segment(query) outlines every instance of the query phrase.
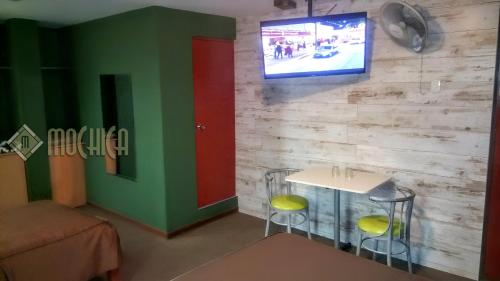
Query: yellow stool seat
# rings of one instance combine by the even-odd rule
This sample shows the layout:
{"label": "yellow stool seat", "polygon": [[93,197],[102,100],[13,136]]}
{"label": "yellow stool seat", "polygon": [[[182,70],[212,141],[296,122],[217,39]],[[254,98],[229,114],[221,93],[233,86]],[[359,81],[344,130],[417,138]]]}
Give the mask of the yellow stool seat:
{"label": "yellow stool seat", "polygon": [[[359,219],[357,224],[359,229],[367,233],[375,235],[380,235],[385,234],[388,227],[389,222],[387,216],[379,215],[374,215],[372,216],[366,216]],[[400,224],[401,224],[399,219],[394,219],[393,228],[393,236],[400,236]],[[401,226],[404,227],[404,224]]]}
{"label": "yellow stool seat", "polygon": [[276,196],[272,198],[271,203],[272,207],[279,210],[290,211],[296,211],[306,209],[308,206],[308,200],[305,198],[301,196],[295,195],[283,195],[279,196]]}

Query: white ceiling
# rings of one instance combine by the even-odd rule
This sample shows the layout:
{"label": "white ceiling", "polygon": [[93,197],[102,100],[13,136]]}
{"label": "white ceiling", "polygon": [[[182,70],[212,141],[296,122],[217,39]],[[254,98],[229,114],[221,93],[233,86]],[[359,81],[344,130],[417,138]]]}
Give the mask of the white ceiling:
{"label": "white ceiling", "polygon": [[48,25],[52,25],[59,26],[79,23],[127,11],[154,5],[206,13],[234,17],[250,15],[258,15],[273,11],[273,0],[18,0],[14,1],[10,0],[0,0],[0,19],[4,20],[11,18],[24,18],[36,20]]}

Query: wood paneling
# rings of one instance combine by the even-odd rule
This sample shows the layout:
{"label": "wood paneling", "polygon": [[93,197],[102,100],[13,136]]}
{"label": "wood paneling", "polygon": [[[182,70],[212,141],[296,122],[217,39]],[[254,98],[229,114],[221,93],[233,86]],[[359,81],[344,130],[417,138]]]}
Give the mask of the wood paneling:
{"label": "wood paneling", "polygon": [[[378,25],[379,9],[384,0],[339,0],[333,13],[368,11],[370,20],[371,60],[368,73],[362,75],[270,80],[262,79],[259,45],[259,22],[263,20],[302,17],[307,14],[303,2],[297,10],[278,11],[259,17],[245,17],[237,20],[236,63],[236,186],[240,211],[264,218],[266,207],[264,173],[268,168],[286,167],[303,168],[310,165],[325,164],[346,164],[357,168],[391,175],[397,184],[415,190],[417,194],[412,233],[415,251],[414,260],[421,264],[474,279],[478,277],[483,217],[497,34],[498,15],[500,1],[448,0],[431,0],[413,1],[423,7],[431,29],[429,48],[422,54],[415,54],[393,43]],[[295,191],[310,198],[314,233],[333,238],[333,194],[323,189],[313,189],[298,185]],[[352,241],[355,233],[355,221],[362,214],[377,212],[377,207],[370,204],[366,197],[342,193],[342,239]],[[323,15],[332,7],[332,2],[318,1],[315,8],[315,15]],[[438,81],[442,82],[439,91],[431,86]]]}
{"label": "wood paneling", "polygon": [[7,209],[24,205],[28,203],[27,186],[26,180],[25,165],[24,161],[16,153],[0,154],[0,212]]}
{"label": "wood paneling", "polygon": [[[86,193],[85,164],[83,157],[78,152],[73,155],[58,153],[52,153],[53,155],[49,156],[50,173],[52,193],[52,199],[57,203],[71,207],[77,207],[85,205],[87,201]],[[56,146],[55,151],[66,151],[76,152],[77,150],[76,144],[65,144],[67,145]]]}

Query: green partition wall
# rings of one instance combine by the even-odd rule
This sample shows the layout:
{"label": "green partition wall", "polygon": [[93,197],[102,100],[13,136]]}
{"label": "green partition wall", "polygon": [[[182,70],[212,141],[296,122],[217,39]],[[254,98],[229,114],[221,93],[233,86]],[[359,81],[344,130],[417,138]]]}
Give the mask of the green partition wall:
{"label": "green partition wall", "polygon": [[81,125],[91,128],[102,128],[104,124],[101,103],[101,75],[129,75],[131,82],[135,136],[136,158],[136,176],[132,179],[107,174],[103,157],[89,157],[86,161],[86,174],[88,201],[164,231],[167,223],[165,202],[164,153],[162,134],[162,114],[159,75],[158,50],[155,33],[156,28],[152,8],[147,8],[81,24],[67,28],[72,48],[72,57],[77,89]]}
{"label": "green partition wall", "polygon": [[105,174],[103,159],[87,159],[87,180],[89,200],[96,203],[168,232],[172,232],[199,221],[237,207],[236,198],[198,211],[197,206],[194,127],[193,86],[191,51],[191,37],[200,36],[235,39],[235,19],[157,7],[150,7],[74,26],[68,29],[72,39],[74,65],[79,96],[80,119],[85,126],[103,126],[99,91],[99,75],[130,74],[132,81],[133,111],[135,122],[137,173],[136,180],[129,180]]}

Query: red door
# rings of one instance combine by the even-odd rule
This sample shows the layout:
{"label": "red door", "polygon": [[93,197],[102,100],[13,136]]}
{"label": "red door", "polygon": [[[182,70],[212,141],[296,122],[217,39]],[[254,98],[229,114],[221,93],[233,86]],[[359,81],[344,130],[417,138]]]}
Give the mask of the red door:
{"label": "red door", "polygon": [[235,91],[234,80],[234,50],[233,41],[204,38],[192,38],[195,115],[196,141],[196,166],[198,198],[198,207],[200,208],[235,196],[235,114],[234,95]]}

